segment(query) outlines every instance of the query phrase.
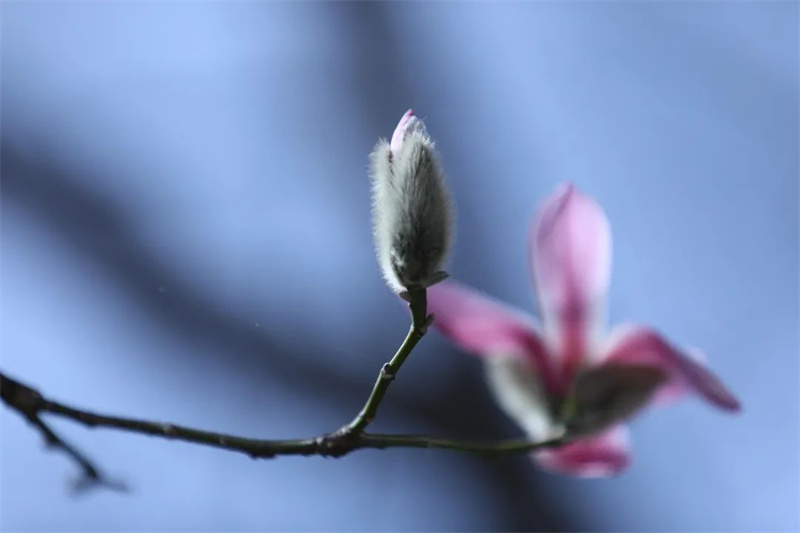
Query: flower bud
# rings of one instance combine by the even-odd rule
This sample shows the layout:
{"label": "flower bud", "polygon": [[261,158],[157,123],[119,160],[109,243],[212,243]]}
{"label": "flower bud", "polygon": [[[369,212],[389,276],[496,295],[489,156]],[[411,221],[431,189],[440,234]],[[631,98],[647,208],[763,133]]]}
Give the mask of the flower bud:
{"label": "flower bud", "polygon": [[408,289],[427,287],[441,280],[445,275],[441,272],[452,242],[453,211],[433,141],[428,134],[423,122],[409,110],[401,119],[389,143],[381,138],[371,155],[370,175],[372,182],[373,206],[373,228],[377,257],[385,279],[391,288],[398,293]]}

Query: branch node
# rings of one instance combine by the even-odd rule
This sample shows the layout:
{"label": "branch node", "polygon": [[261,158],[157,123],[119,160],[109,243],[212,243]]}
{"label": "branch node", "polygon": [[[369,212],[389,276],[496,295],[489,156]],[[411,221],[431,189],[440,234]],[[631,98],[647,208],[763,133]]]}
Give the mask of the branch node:
{"label": "branch node", "polygon": [[316,438],[315,445],[318,454],[323,457],[339,458],[349,453],[357,448],[360,432],[354,432],[347,425],[333,432]]}
{"label": "branch node", "polygon": [[380,372],[380,376],[382,380],[391,381],[395,379],[395,374],[390,364],[386,362],[382,367]]}
{"label": "branch node", "polygon": [[36,390],[3,374],[0,374],[0,395],[3,401],[17,410],[33,422],[37,416],[44,402],[42,395]]}

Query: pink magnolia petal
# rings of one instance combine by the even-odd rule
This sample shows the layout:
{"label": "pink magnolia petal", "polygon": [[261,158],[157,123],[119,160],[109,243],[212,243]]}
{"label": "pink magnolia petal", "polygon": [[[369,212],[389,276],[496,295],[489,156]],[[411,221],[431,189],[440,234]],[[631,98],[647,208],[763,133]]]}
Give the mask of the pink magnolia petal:
{"label": "pink magnolia petal", "polygon": [[[674,378],[669,380],[655,393],[648,406],[653,407],[660,407],[667,406],[683,399],[688,395],[695,391],[685,380],[677,379]],[[705,355],[701,351],[694,349],[687,349],[685,354],[697,363],[703,365],[706,361]]]}
{"label": "pink magnolia petal", "polygon": [[555,374],[547,347],[537,330],[531,317],[464,285],[450,281],[445,281],[429,288],[427,293],[428,305],[428,312],[434,315],[434,327],[466,351],[485,356],[502,353],[518,353],[528,357],[539,372],[549,391],[554,393],[563,391],[565,385]]}
{"label": "pink magnolia petal", "polygon": [[611,255],[611,236],[609,224],[604,212],[594,200],[578,191],[571,183],[561,187],[546,201],[535,220],[530,239],[530,258],[536,291],[545,326],[556,332],[565,369],[568,375],[574,371],[589,349],[600,320],[610,277]]}
{"label": "pink magnolia petal", "polygon": [[654,395],[647,407],[661,407],[669,405],[681,400],[694,390],[681,380],[674,379],[670,379],[667,383],[662,386]]}
{"label": "pink magnolia petal", "polygon": [[413,110],[409,109],[401,118],[393,133],[393,135],[390,144],[390,149],[392,154],[396,154],[401,150],[408,126],[410,122],[415,116]]}
{"label": "pink magnolia petal", "polygon": [[515,356],[505,356],[501,354],[495,357],[484,359],[484,366],[486,382],[497,404],[504,413],[521,427],[529,438],[536,441],[551,438],[562,431],[561,424],[554,422],[551,410],[552,408],[549,396],[539,373],[529,361]]}
{"label": "pink magnolia petal", "polygon": [[661,400],[670,395],[680,394],[684,390],[692,390],[717,407],[729,411],[739,411],[741,407],[738,400],[701,362],[674,347],[656,331],[640,326],[628,326],[614,335],[614,339],[607,348],[602,356],[607,361],[614,361],[653,365],[669,373],[670,379],[664,392],[658,396]]}
{"label": "pink magnolia petal", "polygon": [[620,424],[613,427],[600,434],[584,439],[579,440],[556,449],[540,451],[534,454],[534,460],[541,466],[551,472],[585,478],[600,477],[607,477],[617,475],[627,468],[631,462],[629,433],[627,427]]}

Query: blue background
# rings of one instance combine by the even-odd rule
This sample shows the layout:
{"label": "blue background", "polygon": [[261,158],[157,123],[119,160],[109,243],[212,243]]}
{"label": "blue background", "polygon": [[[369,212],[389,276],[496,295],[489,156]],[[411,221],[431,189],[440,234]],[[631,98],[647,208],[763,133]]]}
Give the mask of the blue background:
{"label": "blue background", "polygon": [[[744,414],[731,418],[695,400],[644,415],[633,424],[634,466],[620,478],[596,481],[561,478],[537,471],[525,458],[495,462],[444,452],[412,450],[364,451],[342,459],[286,458],[264,462],[201,447],[52,421],[57,428],[135,491],[127,497],[101,490],[71,498],[66,486],[76,469],[63,455],[45,452],[38,436],[17,415],[2,408],[1,527],[5,530],[577,530],[607,531],[798,530],[798,3],[790,2],[414,3],[2,2],[2,369],[63,401],[116,414],[146,417],[265,438],[312,436],[346,422],[362,404],[378,370],[406,333],[408,318],[381,281],[372,250],[366,157],[379,136],[389,136],[403,111],[413,106],[438,142],[459,210],[458,240],[450,270],[456,278],[533,311],[524,253],[533,208],[562,181],[571,180],[602,203],[613,225],[615,250],[609,318],[654,324],[680,344],[703,347],[713,368],[743,400]],[[519,431],[491,404],[479,365],[435,334],[424,340],[389,393],[375,429],[478,438],[517,436]]]}

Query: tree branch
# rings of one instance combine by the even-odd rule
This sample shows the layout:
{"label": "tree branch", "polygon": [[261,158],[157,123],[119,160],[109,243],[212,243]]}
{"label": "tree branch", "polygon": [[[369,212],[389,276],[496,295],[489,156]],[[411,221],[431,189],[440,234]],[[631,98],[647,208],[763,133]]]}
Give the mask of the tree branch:
{"label": "tree branch", "polygon": [[475,454],[486,457],[495,457],[529,453],[536,450],[560,446],[567,442],[566,436],[538,442],[524,440],[507,440],[480,443],[445,439],[422,435],[399,435],[366,433],[364,429],[371,423],[392,381],[413,349],[424,335],[433,318],[426,315],[426,289],[415,289],[404,294],[412,313],[412,326],[402,345],[392,359],[384,365],[370,395],[361,411],[352,421],[334,432],[311,438],[290,440],[263,440],[201,430],[168,423],[162,423],[100,414],[77,408],[51,400],[35,389],[0,372],[0,395],[5,404],[28,420],[43,436],[47,444],[63,451],[78,463],[83,473],[82,485],[101,484],[124,491],[124,485],[106,478],[89,459],[57,435],[39,416],[44,413],[60,416],[91,428],[102,427],[209,446],[244,453],[254,459],[289,455],[339,457],[359,449],[416,448],[443,449]]}
{"label": "tree branch", "polygon": [[[209,446],[243,453],[255,459],[292,455],[338,457],[359,449],[416,448],[442,449],[458,451],[493,457],[526,453],[541,449],[562,445],[566,442],[560,438],[537,442],[525,440],[505,440],[482,443],[445,439],[422,435],[402,435],[361,433],[349,434],[339,431],[312,438],[288,440],[263,440],[201,430],[168,423],[163,423],[104,415],[72,407],[46,398],[34,389],[0,373],[0,384],[3,401],[30,421],[45,435],[49,432],[39,418],[39,414],[48,413],[62,417],[92,428],[108,428]],[[89,478],[100,478],[99,471],[82,455],[67,446],[62,448],[81,465]],[[59,438],[58,446],[65,446]]]}

